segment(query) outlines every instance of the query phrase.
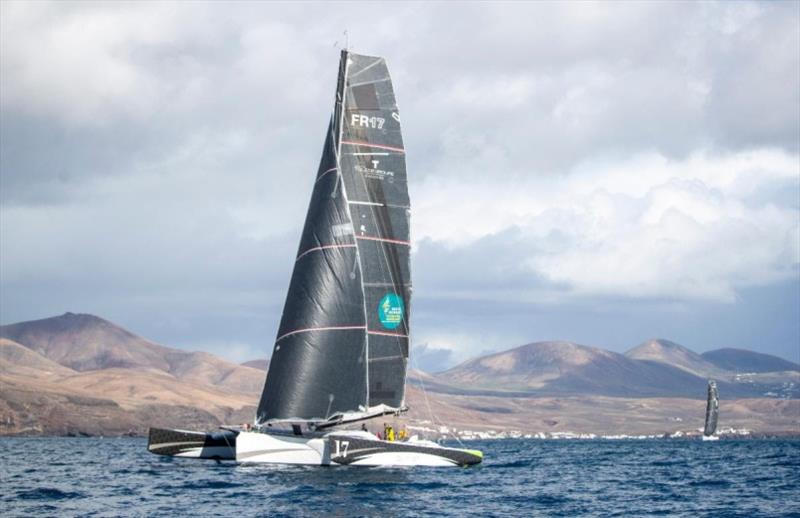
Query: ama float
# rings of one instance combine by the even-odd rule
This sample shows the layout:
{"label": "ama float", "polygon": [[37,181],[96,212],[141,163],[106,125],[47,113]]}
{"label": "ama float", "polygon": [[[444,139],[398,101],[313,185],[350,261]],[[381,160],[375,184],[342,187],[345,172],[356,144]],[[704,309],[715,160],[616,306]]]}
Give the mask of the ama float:
{"label": "ama float", "polygon": [[238,462],[319,465],[412,466],[464,466],[482,462],[480,451],[450,448],[414,436],[404,441],[385,441],[366,431],[345,429],[348,425],[377,417],[405,413],[405,384],[408,359],[412,284],[410,266],[410,212],[405,155],[398,108],[385,59],[342,51],[334,106],[268,372],[253,426],[246,429],[229,428],[214,434],[177,430],[150,429],[148,448],[152,453],[195,458],[234,459]]}

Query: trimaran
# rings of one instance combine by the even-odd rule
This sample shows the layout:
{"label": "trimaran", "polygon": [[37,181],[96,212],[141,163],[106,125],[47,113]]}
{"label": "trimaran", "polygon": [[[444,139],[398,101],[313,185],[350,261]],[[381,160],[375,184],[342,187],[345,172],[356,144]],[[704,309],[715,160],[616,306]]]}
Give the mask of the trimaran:
{"label": "trimaran", "polygon": [[481,463],[480,451],[450,448],[413,436],[405,441],[382,440],[368,431],[341,429],[344,425],[408,410],[404,403],[409,344],[409,317],[411,292],[410,255],[410,204],[407,185],[405,153],[393,87],[384,58],[360,55],[344,50],[341,55],[334,107],[267,376],[253,426],[208,433],[151,428],[148,447],[151,452],[171,456],[235,460],[239,462],[318,465],[415,466],[460,466]]}

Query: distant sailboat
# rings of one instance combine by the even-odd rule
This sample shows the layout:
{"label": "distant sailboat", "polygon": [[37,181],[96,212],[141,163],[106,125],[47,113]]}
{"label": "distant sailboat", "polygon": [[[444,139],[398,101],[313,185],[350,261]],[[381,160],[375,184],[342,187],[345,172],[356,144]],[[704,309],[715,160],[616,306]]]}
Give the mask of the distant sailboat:
{"label": "distant sailboat", "polygon": [[[284,308],[253,430],[235,431],[212,440],[192,432],[151,429],[149,449],[155,453],[206,458],[228,458],[255,463],[455,466],[481,463],[481,451],[448,448],[413,437],[407,441],[385,441],[366,431],[335,430],[339,426],[380,416],[405,413],[405,386],[409,344],[411,284],[410,263],[410,206],[406,176],[405,152],[392,82],[384,59],[342,51],[335,103]],[[219,448],[220,440],[234,445],[230,449]]]}
{"label": "distant sailboat", "polygon": [[719,404],[717,384],[714,380],[709,380],[708,384],[707,403],[705,423],[702,440],[707,441],[715,441],[719,439],[719,437],[715,435],[717,427]]}

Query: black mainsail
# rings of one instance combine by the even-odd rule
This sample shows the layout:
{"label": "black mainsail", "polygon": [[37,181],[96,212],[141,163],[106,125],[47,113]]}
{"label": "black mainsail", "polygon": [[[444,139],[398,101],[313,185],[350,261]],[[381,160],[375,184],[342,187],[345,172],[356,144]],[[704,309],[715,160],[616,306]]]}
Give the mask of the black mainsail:
{"label": "black mainsail", "polygon": [[339,413],[369,413],[370,408],[398,409],[403,406],[408,347],[411,286],[410,265],[410,205],[406,177],[405,152],[391,79],[384,59],[342,51],[333,115],[331,119],[266,380],[256,417],[257,425],[272,421],[324,421]]}
{"label": "black mainsail", "polygon": [[716,383],[714,380],[708,380],[708,386],[707,405],[704,430],[704,436],[713,436],[716,432],[718,417],[719,402],[718,397],[718,391]]}

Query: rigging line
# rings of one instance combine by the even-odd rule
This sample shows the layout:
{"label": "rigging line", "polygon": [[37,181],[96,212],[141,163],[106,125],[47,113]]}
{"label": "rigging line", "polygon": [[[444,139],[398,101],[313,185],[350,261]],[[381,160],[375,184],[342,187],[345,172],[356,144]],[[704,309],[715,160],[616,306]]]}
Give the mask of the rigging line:
{"label": "rigging line", "polygon": [[401,356],[387,356],[385,357],[381,357],[375,358],[368,360],[371,362],[378,362],[380,361],[395,360],[404,358]]}
{"label": "rigging line", "polygon": [[336,244],[332,245],[327,245],[315,247],[309,249],[298,255],[296,259],[296,263],[300,258],[312,252],[317,251],[336,248],[357,248],[357,244]]}
{"label": "rigging line", "polygon": [[306,328],[294,330],[288,332],[278,337],[275,341],[276,343],[289,336],[296,334],[308,332],[321,331],[359,330],[366,329],[366,326],[362,325],[356,326],[333,326],[310,328]]}
{"label": "rigging line", "polygon": [[[395,287],[395,285],[391,283],[379,282],[374,282],[372,283],[365,283],[366,288],[367,287],[379,287],[383,288],[388,287]],[[403,286],[409,286],[409,284],[403,284]]]}
{"label": "rigging line", "polygon": [[368,205],[382,207],[396,208],[408,210],[410,207],[406,205],[400,205],[389,203],[383,203],[364,201],[348,201],[352,205]]}
{"label": "rigging line", "polygon": [[[450,430],[450,427],[446,426],[436,415],[431,408],[427,390],[422,376],[419,376],[418,378],[428,412],[431,420],[440,425],[440,429],[444,427]],[[460,438],[457,434],[448,432],[448,434],[453,436],[462,448],[466,448]],[[421,372],[413,357],[411,357],[411,362],[413,363],[415,370]]]}
{"label": "rigging line", "polygon": [[408,334],[394,333],[390,333],[379,331],[374,331],[367,329],[368,334],[372,334],[377,335],[395,337],[403,337],[408,338]]}
{"label": "rigging line", "polygon": [[339,169],[336,167],[324,171],[322,174],[319,175],[315,181],[315,183],[319,182],[324,176],[331,172],[336,171]]}
{"label": "rigging line", "polygon": [[380,149],[384,149],[401,153],[405,154],[405,149],[387,145],[377,144],[367,142],[357,141],[346,141],[342,140],[340,144],[344,144],[357,146],[372,147]]}
{"label": "rigging line", "polygon": [[385,78],[372,81],[366,81],[358,83],[350,83],[350,88],[364,85],[375,84],[382,82],[390,81],[391,80],[390,76]]}
{"label": "rigging line", "polygon": [[331,198],[336,198],[339,185],[341,183],[342,179],[341,180],[341,175],[337,175],[335,184],[331,194]]}
{"label": "rigging line", "polygon": [[[408,241],[399,240],[384,238],[375,237],[367,236],[355,236],[357,239],[375,241],[384,242],[401,245],[410,246],[412,244]],[[388,257],[387,260],[388,262]]]}
{"label": "rigging line", "polygon": [[367,70],[384,61],[384,58],[378,58],[377,60],[352,75],[350,78],[351,79],[361,74]]}

